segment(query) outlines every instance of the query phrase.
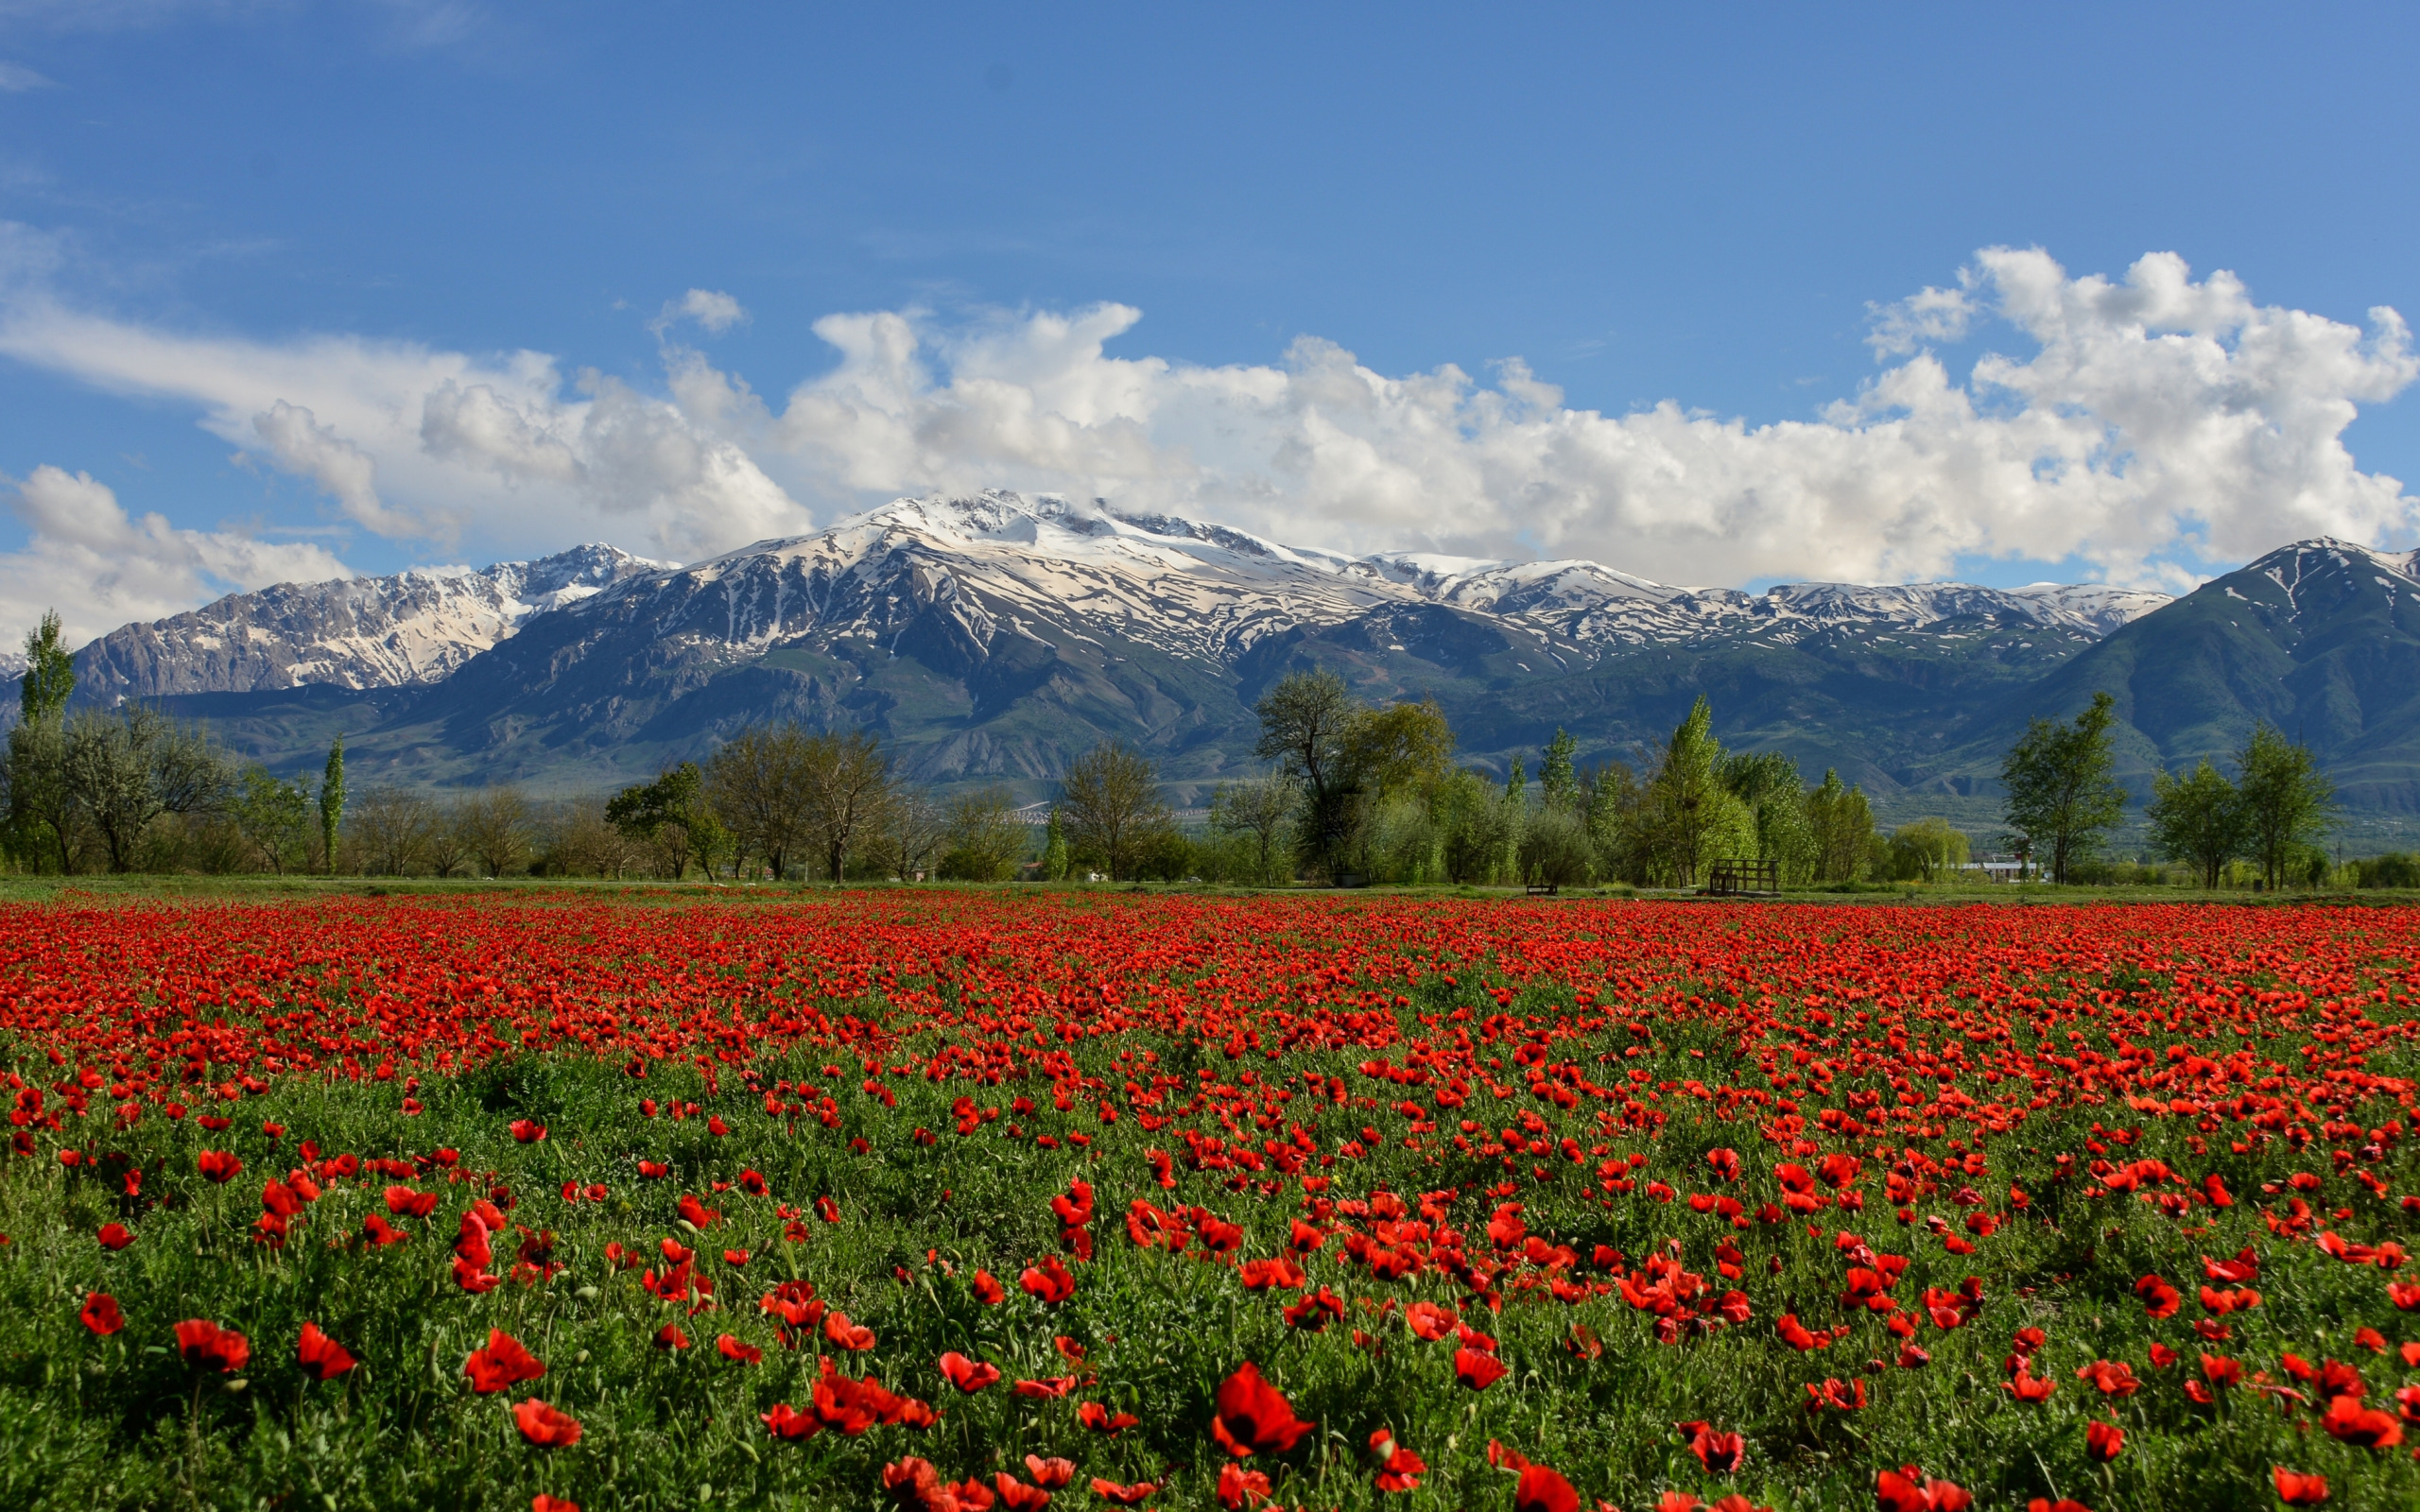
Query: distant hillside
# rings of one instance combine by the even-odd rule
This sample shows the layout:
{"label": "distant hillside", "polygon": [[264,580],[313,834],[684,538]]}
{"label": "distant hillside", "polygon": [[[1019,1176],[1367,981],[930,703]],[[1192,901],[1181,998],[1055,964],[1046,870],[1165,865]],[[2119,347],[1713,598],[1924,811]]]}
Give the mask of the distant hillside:
{"label": "distant hillside", "polygon": [[1357,558],[1292,547],[1210,524],[1045,497],[993,492],[966,499],[904,499],[818,532],[672,568],[596,546],[468,576],[412,575],[236,594],[192,614],[115,632],[79,652],[80,696],[158,697],[278,770],[309,771],[342,730],[359,779],[441,786],[511,781],[554,793],[625,783],[768,718],[864,726],[884,735],[912,777],[941,784],[999,780],[1038,798],[1068,759],[1103,737],[1131,739],[1154,753],[1181,800],[1252,766],[1253,701],[1289,669],[1330,665],[1371,697],[1436,696],[1474,762],[1499,771],[1568,728],[1587,761],[1635,757],[1705,693],[1730,746],[1789,752],[1811,780],[1828,766],[1867,786],[1886,818],[1937,811],[1980,833],[1996,822],[1998,760],[2031,714],[2069,714],[2103,686],[2119,697],[2123,773],[2140,793],[2159,767],[2233,750],[2257,715],[2312,742],[2372,835],[2420,825],[2420,582],[2413,558],[2321,540],[2284,548],[2181,599],[2093,587],[1785,585],[1759,593],[1665,586],[1592,562],[1499,563],[1400,554]]}

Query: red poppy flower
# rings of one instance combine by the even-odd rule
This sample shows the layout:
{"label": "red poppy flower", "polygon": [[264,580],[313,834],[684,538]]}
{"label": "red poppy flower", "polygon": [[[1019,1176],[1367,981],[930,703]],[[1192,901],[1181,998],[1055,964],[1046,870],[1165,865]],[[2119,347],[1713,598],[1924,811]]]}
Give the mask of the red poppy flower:
{"label": "red poppy flower", "polygon": [[250,1354],[249,1341],[243,1334],[208,1320],[186,1320],[173,1326],[180,1354],[187,1365],[232,1374],[245,1366]]}
{"label": "red poppy flower", "polygon": [[1704,1505],[1702,1500],[1693,1493],[1683,1490],[1667,1490],[1660,1495],[1654,1512],[1700,1512]]}
{"label": "red poppy flower", "polygon": [[2333,1397],[2321,1423],[2322,1429],[2341,1441],[2382,1452],[2400,1443],[2403,1436],[2402,1426],[2395,1417],[2384,1411],[2366,1407],[2360,1398],[2347,1395]]}
{"label": "red poppy flower", "polygon": [[2146,1275],[2137,1281],[2135,1290],[2145,1302],[2147,1315],[2153,1319],[2163,1319],[2173,1315],[2181,1306],[2182,1297],[2176,1288],[2156,1275]]}
{"label": "red poppy flower", "polygon": [[2106,1463],[2115,1459],[2122,1452],[2125,1440],[2125,1432],[2116,1423],[2093,1420],[2086,1424],[2087,1455],[2096,1462]]}
{"label": "red poppy flower", "polygon": [[547,1132],[545,1125],[533,1120],[524,1118],[511,1121],[509,1126],[509,1132],[517,1143],[527,1143],[544,1140]]}
{"label": "red poppy flower", "polygon": [[500,1329],[492,1329],[486,1347],[473,1351],[465,1360],[464,1369],[476,1394],[485,1395],[502,1391],[520,1382],[544,1376],[545,1368],[519,1341]]}
{"label": "red poppy flower", "polygon": [[963,1393],[972,1394],[997,1383],[1003,1376],[998,1367],[988,1363],[976,1361],[952,1350],[940,1357],[939,1366],[945,1379]]}
{"label": "red poppy flower", "polygon": [[2020,1369],[2016,1375],[2002,1384],[2021,1402],[2039,1403],[2048,1400],[2056,1385],[2048,1377],[2033,1377],[2028,1369]]}
{"label": "red poppy flower", "polygon": [[1709,1473],[1730,1474],[1737,1469],[1744,1456],[1745,1437],[1737,1433],[1716,1433],[1705,1421],[1687,1421],[1676,1425],[1686,1440],[1691,1451]]}
{"label": "red poppy flower", "polygon": [[1077,1470],[1075,1465],[1067,1459],[1056,1456],[1046,1458],[1028,1453],[1023,1459],[1028,1477],[1032,1484],[1046,1490],[1056,1490],[1069,1484]]}
{"label": "red poppy flower", "polygon": [[1405,1310],[1406,1324],[1418,1338],[1434,1342],[1454,1331],[1460,1320],[1459,1315],[1453,1309],[1426,1301],[1415,1301]]}
{"label": "red poppy flower", "polygon": [[1286,1398],[1264,1379],[1256,1365],[1248,1361],[1222,1383],[1215,1395],[1214,1439],[1238,1459],[1262,1452],[1280,1453],[1289,1452],[1315,1425],[1297,1418]]}
{"label": "red poppy flower", "polygon": [[244,1162],[236,1159],[233,1150],[205,1150],[194,1158],[194,1164],[201,1168],[201,1174],[214,1181],[231,1181],[243,1173]]}
{"label": "red poppy flower", "polygon": [[1012,1389],[1016,1395],[1034,1400],[1058,1400],[1063,1398],[1075,1387],[1078,1378],[1071,1375],[1039,1380],[1018,1380]]}
{"label": "red poppy flower", "polygon": [[727,1359],[745,1365],[755,1365],[762,1360],[762,1349],[726,1332],[719,1335],[717,1341],[717,1352]]}
{"label": "red poppy flower", "polygon": [[2294,1506],[2317,1505],[2325,1502],[2329,1495],[2328,1485],[2323,1476],[2293,1471],[2282,1467],[2273,1467],[2273,1480],[2276,1493],[2285,1504]]}
{"label": "red poppy flower", "polygon": [[1459,1383],[1476,1391],[1484,1390],[1510,1371],[1495,1355],[1466,1348],[1458,1349],[1454,1361],[1456,1378]]}
{"label": "red poppy flower", "polygon": [[1122,1485],[1096,1476],[1090,1483],[1090,1487],[1095,1494],[1116,1504],[1132,1505],[1144,1501],[1156,1492],[1159,1487],[1155,1483],[1143,1482],[1131,1485]]}
{"label": "red poppy flower", "polygon": [[999,1282],[987,1271],[978,1269],[971,1279],[971,1286],[978,1300],[987,1305],[996,1305],[1005,1299],[1005,1291]]}
{"label": "red poppy flower", "polygon": [[1374,1486],[1381,1492],[1394,1493],[1415,1490],[1427,1468],[1419,1456],[1402,1449],[1396,1444],[1390,1430],[1382,1428],[1373,1433],[1369,1441],[1370,1450],[1380,1461],[1374,1474]]}
{"label": "red poppy flower", "polygon": [[531,1512],[580,1512],[579,1504],[567,1499],[554,1497],[544,1493],[539,1493],[532,1497]]}
{"label": "red poppy flower", "polygon": [[1270,1481],[1265,1473],[1250,1469],[1231,1461],[1222,1466],[1217,1489],[1218,1500],[1230,1512],[1242,1512],[1252,1504],[1271,1500]]}
{"label": "red poppy flower", "polygon": [[1580,1512],[1580,1498],[1570,1483],[1556,1470],[1531,1463],[1521,1468],[1513,1494],[1513,1512]]}
{"label": "red poppy flower", "polygon": [[114,1221],[102,1225],[97,1232],[98,1242],[104,1248],[113,1252],[124,1249],[133,1242],[134,1234],[121,1224]]}
{"label": "red poppy flower", "polygon": [[836,1201],[827,1194],[815,1198],[815,1209],[820,1218],[829,1224],[838,1224],[840,1216]]}
{"label": "red poppy flower", "polygon": [[825,1335],[835,1346],[853,1351],[864,1351],[873,1349],[876,1341],[872,1329],[854,1324],[844,1313],[832,1312],[825,1314],[822,1325]]}
{"label": "red poppy flower", "polygon": [[1079,1424],[1086,1429],[1113,1436],[1126,1428],[1139,1424],[1139,1418],[1130,1414],[1119,1412],[1114,1413],[1105,1405],[1097,1401],[1085,1401],[1079,1404],[1076,1417]]}
{"label": "red poppy flower", "polygon": [[583,1433],[581,1424],[570,1416],[533,1397],[512,1407],[512,1417],[521,1435],[531,1445],[542,1448],[570,1447],[578,1443]]}
{"label": "red poppy flower", "polygon": [[1972,1495],[1952,1482],[1924,1474],[1912,1464],[1897,1470],[1884,1469],[1877,1473],[1876,1487],[1877,1503],[1883,1512],[1962,1512],[1972,1504]]}
{"label": "red poppy flower", "polygon": [[385,1204],[390,1213],[399,1217],[425,1217],[437,1206],[438,1198],[437,1194],[418,1192],[408,1186],[397,1184],[386,1187],[384,1193]]}
{"label": "red poppy flower", "polygon": [[1345,1311],[1343,1300],[1323,1284],[1314,1292],[1305,1293],[1294,1303],[1282,1310],[1282,1314],[1288,1327],[1309,1332],[1322,1332],[1330,1323],[1342,1317]]}
{"label": "red poppy flower", "polygon": [[1051,1501],[1050,1491],[1038,1486],[1026,1484],[1005,1471],[994,1473],[994,1483],[996,1489],[998,1504],[1008,1512],[1039,1512]]}
{"label": "red poppy flower", "polygon": [[352,1370],[357,1362],[347,1350],[312,1322],[306,1321],[302,1327],[298,1348],[298,1362],[302,1369],[316,1381],[324,1382]]}
{"label": "red poppy flower", "polygon": [[786,1403],[777,1403],[761,1418],[772,1437],[786,1441],[798,1441],[811,1436],[821,1430],[822,1424],[816,1415],[799,1412]]}
{"label": "red poppy flower", "polygon": [[1056,1256],[1050,1256],[1022,1271],[1019,1283],[1022,1290],[1047,1305],[1055,1305],[1072,1296],[1075,1286],[1074,1280]]}
{"label": "red poppy flower", "polygon": [[124,1326],[124,1320],[115,1298],[108,1293],[95,1292],[89,1295],[78,1315],[82,1324],[95,1335],[108,1336],[120,1331]]}
{"label": "red poppy flower", "polygon": [[669,1351],[685,1349],[691,1347],[691,1340],[676,1324],[666,1323],[653,1335],[653,1342],[656,1348]]}
{"label": "red poppy flower", "polygon": [[2097,1360],[2078,1368],[2076,1379],[2089,1382],[2103,1394],[2122,1397],[2135,1395],[2141,1383],[2133,1375],[2130,1367],[2126,1363]]}

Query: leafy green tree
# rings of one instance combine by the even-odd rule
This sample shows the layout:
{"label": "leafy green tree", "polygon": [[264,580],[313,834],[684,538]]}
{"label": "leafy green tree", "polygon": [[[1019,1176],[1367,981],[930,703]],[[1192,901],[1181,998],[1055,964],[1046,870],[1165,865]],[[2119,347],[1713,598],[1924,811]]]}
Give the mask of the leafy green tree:
{"label": "leafy green tree", "polygon": [[2110,730],[2114,720],[2115,699],[2106,691],[2096,693],[2089,708],[2066,724],[2036,717],[2004,760],[2001,778],[2006,791],[2003,818],[2011,833],[2038,867],[2046,864],[2051,882],[2066,884],[2074,866],[2093,855],[2124,814],[2125,793],[2112,775],[2114,761]]}
{"label": "leafy green tree", "polygon": [[2318,769],[2312,753],[2307,745],[2290,742],[2275,728],[2263,719],[2257,722],[2236,759],[2246,844],[2272,890],[2285,883],[2298,851],[2327,833],[2336,823],[2337,805],[2332,782]]}
{"label": "leafy green tree", "polygon": [[1815,848],[1814,880],[1824,882],[1855,881],[1865,868],[1876,833],[1870,803],[1859,787],[1842,785],[1835,769],[1827,769],[1823,783],[1806,792],[1804,807]]}
{"label": "leafy green tree", "polygon": [[1788,884],[1803,884],[1813,879],[1817,862],[1817,842],[1806,812],[1804,787],[1794,761],[1780,751],[1727,756],[1722,765],[1722,784],[1747,807],[1754,819],[1754,857],[1778,863],[1781,879]]}
{"label": "leafy green tree", "polygon": [[1301,800],[1295,783],[1281,767],[1259,779],[1220,784],[1213,793],[1209,808],[1209,825],[1219,833],[1246,837],[1253,852],[1248,879],[1257,885],[1272,885],[1284,880],[1288,868],[1294,817]]}
{"label": "leafy green tree", "polygon": [[1065,880],[1071,868],[1070,850],[1065,830],[1058,809],[1054,806],[1049,815],[1042,861],[1043,875],[1047,881],[1058,882]]}
{"label": "leafy green tree", "polygon": [[625,787],[606,803],[606,819],[626,835],[650,844],[661,855],[664,868],[676,880],[683,875],[693,854],[702,862],[717,852],[727,839],[707,798],[704,773],[692,762],[665,768],[652,782]]}
{"label": "leafy green tree", "polygon": [[72,656],[65,647],[60,620],[55,610],[47,611],[23,643],[27,664],[20,682],[20,720],[9,731],[8,819],[10,849],[22,856],[55,858],[61,873],[72,872],[78,814],[75,792],[65,779],[65,707],[76,684]]}
{"label": "leafy green tree", "polygon": [[1477,772],[1464,768],[1452,771],[1439,785],[1433,803],[1443,835],[1442,859],[1447,880],[1462,885],[1484,884],[1496,879],[1515,843],[1510,811],[1497,791]]}
{"label": "leafy green tree", "polygon": [[258,765],[246,766],[236,781],[228,816],[262,863],[279,874],[306,862],[312,796],[306,782],[282,781]]}
{"label": "leafy green tree", "polygon": [[91,709],[67,721],[63,773],[76,803],[99,836],[112,872],[134,870],[138,847],[153,822],[167,814],[189,815],[213,812],[222,803],[227,782],[223,761],[202,733],[142,704],[129,703],[110,713]]}
{"label": "leafy green tree", "polygon": [[339,865],[339,842],[346,803],[346,792],[342,737],[339,733],[333,743],[324,772],[319,798],[320,816],[327,874],[336,875]]}
{"label": "leafy green tree", "polygon": [[2190,862],[2200,873],[2204,888],[2217,889],[2224,867],[2243,851],[2248,835],[2246,809],[2239,790],[2205,759],[2188,775],[2156,774],[2147,816],[2154,847],[2169,859]]}
{"label": "leafy green tree", "polygon": [[1933,882],[1967,863],[1970,853],[1968,838],[1939,816],[1929,816],[1900,827],[1892,835],[1888,846],[1894,880]]}
{"label": "leafy green tree", "polygon": [[1577,801],[1577,781],[1574,764],[1577,741],[1559,726],[1555,735],[1545,748],[1540,776],[1543,801],[1550,808],[1569,805]]}
{"label": "leafy green tree", "polygon": [[1711,706],[1702,695],[1668,741],[1640,803],[1637,854],[1646,880],[1663,880],[1684,887],[1695,886],[1705,868],[1716,859],[1752,854],[1755,844],[1754,815],[1722,782],[1723,748],[1711,733]]}
{"label": "leafy green tree", "polygon": [[1289,674],[1278,681],[1254,706],[1262,729],[1254,751],[1259,760],[1279,762],[1302,790],[1304,812],[1299,839],[1316,869],[1332,877],[1341,868],[1342,852],[1349,835],[1355,776],[1348,744],[1362,709],[1337,674],[1322,669]]}

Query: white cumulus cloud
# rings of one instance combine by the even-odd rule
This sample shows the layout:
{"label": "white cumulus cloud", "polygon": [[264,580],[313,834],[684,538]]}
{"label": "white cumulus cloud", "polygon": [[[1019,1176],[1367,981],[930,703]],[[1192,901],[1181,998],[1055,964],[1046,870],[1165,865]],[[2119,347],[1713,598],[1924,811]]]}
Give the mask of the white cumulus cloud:
{"label": "white cumulus cloud", "polygon": [[352,576],[342,562],[316,544],[266,542],[238,533],[177,528],[156,512],[130,518],[111,489],[87,474],[42,464],[21,481],[0,477],[9,510],[30,534],[22,549],[0,554],[0,643],[13,653],[45,610],[57,609],[70,643],[78,644],[127,623],[151,620],[184,610],[227,592],[254,589],[282,581],[319,581]]}
{"label": "white cumulus cloud", "polygon": [[[41,237],[0,228],[26,272],[0,299],[0,352],[105,388],[184,400],[216,436],[314,484],[347,517],[389,535],[520,550],[640,531],[649,554],[692,558],[820,523],[902,492],[1001,487],[1066,492],[1230,523],[1288,541],[1350,550],[1428,549],[1470,556],[1586,557],[1668,581],[1727,585],[1765,576],[1884,581],[1939,577],[1966,557],[2085,561],[2112,581],[2177,586],[2199,561],[2238,560],[2317,533],[2380,542],[2410,537],[2420,516],[2397,479],[2360,470],[2342,439],[2360,406],[2388,401],[2420,375],[2401,318],[2381,307],[2360,325],[2257,302],[2231,273],[2197,280],[2178,256],[2152,253],[2116,277],[2071,275],[2041,249],[1986,249],[1950,281],[1872,313],[1877,372],[1856,392],[1801,419],[1756,424],[1667,403],[1624,415],[1574,407],[1522,363],[1385,375],[1315,335],[1297,338],[1276,362],[1215,367],[1106,352],[1142,316],[1121,303],[947,321],[915,309],[830,315],[812,328],[838,358],[774,397],[668,338],[660,392],[527,351],[476,355],[336,335],[272,343],[182,335],[76,308],[51,293]],[[748,316],[732,295],[693,289],[649,325],[729,329]],[[1988,349],[1955,371],[1943,351],[1970,340]]]}

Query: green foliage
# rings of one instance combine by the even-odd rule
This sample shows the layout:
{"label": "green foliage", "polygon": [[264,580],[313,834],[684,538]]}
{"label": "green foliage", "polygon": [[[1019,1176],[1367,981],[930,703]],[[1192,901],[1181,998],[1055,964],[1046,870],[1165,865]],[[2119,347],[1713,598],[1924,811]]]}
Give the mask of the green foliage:
{"label": "green foliage", "polygon": [[1066,879],[1071,866],[1071,854],[1064,827],[1058,811],[1054,806],[1049,815],[1042,864],[1043,876],[1048,881],[1059,882]]}
{"label": "green foliage", "polygon": [[1006,787],[994,784],[953,798],[946,810],[944,845],[938,868],[944,879],[974,882],[1000,882],[1011,879],[1026,852],[1028,836],[1025,825],[1014,817],[1014,799]]}
{"label": "green foliage", "polygon": [[2378,856],[2360,860],[2353,864],[2358,886],[2364,888],[2420,888],[2420,858],[2405,852],[2390,852]]}
{"label": "green foliage", "polygon": [[1967,863],[1970,854],[1967,837],[1938,816],[1923,818],[1894,830],[1889,841],[1890,874],[1894,881],[1938,882]]}
{"label": "green foliage", "polygon": [[27,663],[20,680],[21,722],[29,726],[61,721],[76,682],[71,653],[65,648],[60,619],[55,610],[45,610],[36,629],[27,634],[23,648]]}
{"label": "green foliage", "polygon": [[319,805],[325,864],[329,874],[336,874],[339,866],[339,840],[346,801],[343,741],[340,733],[334,741],[327,759],[319,798]]}
{"label": "green foliage", "polygon": [[1876,834],[1870,804],[1861,788],[1842,785],[1835,769],[1826,769],[1823,783],[1806,793],[1804,807],[1814,847],[1814,880],[1824,883],[1844,883],[1856,881],[1867,868]]}
{"label": "green foliage", "polygon": [[237,779],[229,816],[261,863],[279,875],[302,866],[307,859],[307,844],[313,797],[306,783],[278,780],[260,765],[248,765]]}
{"label": "green foliage", "polygon": [[2055,883],[2067,883],[2073,865],[2093,855],[2122,816],[2126,794],[2112,775],[2114,760],[2109,730],[2115,719],[2115,699],[2106,691],[2095,693],[2091,704],[2068,725],[2034,717],[2026,733],[2008,753],[2002,766],[2005,821],[2019,849]]}
{"label": "green foliage", "polygon": [[2188,776],[2161,773],[2154,778],[2153,798],[2147,810],[2153,845],[2167,857],[2194,865],[2205,888],[2216,888],[2226,864],[2240,854],[2249,836],[2249,814],[2236,786],[2204,759]]}
{"label": "green foliage", "polygon": [[2288,741],[2273,726],[2263,720],[2257,721],[2237,759],[2244,842],[2271,888],[2280,886],[2294,869],[2298,853],[2334,827],[2337,807],[2332,782],[2318,767],[2308,746]]}

